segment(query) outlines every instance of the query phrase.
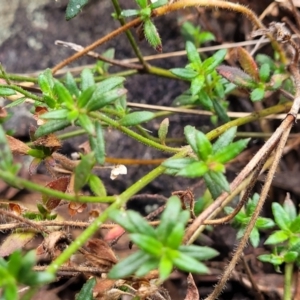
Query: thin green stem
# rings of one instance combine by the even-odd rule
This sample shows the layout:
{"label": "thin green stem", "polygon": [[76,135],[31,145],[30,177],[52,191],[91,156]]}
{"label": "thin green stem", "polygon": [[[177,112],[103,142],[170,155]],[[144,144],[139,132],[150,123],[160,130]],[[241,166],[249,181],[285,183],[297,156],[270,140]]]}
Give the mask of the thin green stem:
{"label": "thin green stem", "polygon": [[[19,82],[30,82],[37,83],[38,81],[38,79],[33,77],[29,77],[25,76],[12,74],[6,73],[8,79]],[[4,78],[6,77],[2,74],[0,74],[0,78],[6,79]]]}
{"label": "thin green stem", "polygon": [[1,171],[0,174],[0,178],[5,181],[11,183],[19,188],[27,188],[27,189],[39,192],[43,194],[57,198],[75,202],[98,203],[98,202],[109,203],[114,202],[117,198],[114,196],[99,197],[95,196],[79,196],[68,194],[52,189],[42,186],[31,181],[26,180],[15,176],[9,172],[5,171]]}
{"label": "thin green stem", "polygon": [[[116,197],[116,201],[107,208],[97,219],[85,230],[82,233],[69,247],[65,249],[63,253],[51,263],[47,269],[47,271],[51,273],[55,273],[63,263],[65,263],[79,248],[83,246],[90,237],[94,235],[103,223],[108,218],[109,214],[112,210],[117,209],[121,207],[134,195],[164,172],[166,168],[162,166],[159,166],[153,170],[136,182],[120,195]],[[184,148],[180,153],[174,155],[174,158],[178,158],[186,156],[189,150],[188,148]]]}
{"label": "thin green stem", "polygon": [[[140,62],[143,66],[145,70],[148,70],[148,65],[146,61],[145,61],[141,52],[130,30],[126,30],[126,32],[125,33],[135,53]],[[118,19],[121,25],[123,26],[126,24],[125,20],[121,15],[121,13],[122,11],[120,6],[118,0],[112,0],[113,5],[116,13],[117,13]]]}
{"label": "thin green stem", "polygon": [[126,134],[132,138],[150,147],[163,151],[173,153],[177,153],[181,151],[183,149],[179,148],[175,148],[162,145],[146,138],[126,127],[122,126],[116,121],[101,113],[91,112],[90,115],[91,116],[98,119],[115,128]]}
{"label": "thin green stem", "polygon": [[1,85],[0,83],[0,88],[5,88],[9,87],[9,88],[14,90],[22,94],[28,98],[30,98],[36,101],[43,102],[43,99],[42,98],[37,96],[34,94],[29,92],[18,86],[14,85]]}
{"label": "thin green stem", "polygon": [[216,138],[229,129],[235,126],[240,126],[251,122],[270,115],[279,113],[287,110],[291,108],[292,104],[292,102],[286,102],[288,103],[281,104],[262,110],[261,111],[252,113],[247,116],[236,119],[225,124],[211,131],[207,134],[207,139],[212,140]]}
{"label": "thin green stem", "polygon": [[291,300],[292,298],[292,279],[294,264],[292,263],[287,263],[285,264],[284,273],[284,295],[283,300]]}

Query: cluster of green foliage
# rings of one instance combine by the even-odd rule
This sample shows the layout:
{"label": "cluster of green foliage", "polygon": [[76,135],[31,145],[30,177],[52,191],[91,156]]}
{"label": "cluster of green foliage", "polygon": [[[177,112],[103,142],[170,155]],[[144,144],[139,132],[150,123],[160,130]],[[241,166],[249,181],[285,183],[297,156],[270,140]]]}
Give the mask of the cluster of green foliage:
{"label": "cluster of green foliage", "polygon": [[[82,134],[88,135],[91,152],[83,155],[74,170],[74,197],[71,201],[77,201],[81,190],[85,185],[89,186],[95,197],[103,197],[103,201],[112,202],[101,179],[92,172],[96,164],[105,165],[105,137],[104,132],[107,127],[113,127],[148,146],[178,154],[166,160],[151,180],[163,173],[173,176],[180,176],[188,178],[203,178],[207,187],[206,195],[213,201],[225,191],[230,193],[230,185],[225,175],[226,164],[242,152],[247,146],[249,139],[236,139],[237,126],[231,126],[212,143],[205,133],[189,125],[184,128],[186,147],[180,148],[165,146],[169,122],[161,122],[157,137],[146,133],[141,124],[156,118],[158,114],[148,111],[132,111],[127,107],[126,90],[123,85],[127,78],[108,73],[108,64],[99,61],[93,69],[84,69],[77,79],[69,72],[62,78],[56,79],[48,68],[37,77],[37,82],[42,93],[41,98],[12,85],[0,85],[0,96],[10,96],[20,92],[25,95],[7,107],[21,104],[30,96],[35,101],[31,112],[35,113],[38,107],[42,107],[47,111],[37,117],[43,122],[31,136],[31,144],[26,154],[39,161],[48,161],[56,150],[43,145],[34,144],[38,139],[73,125],[80,126]],[[243,69],[221,65],[228,51],[220,50],[207,58],[201,58],[197,49],[203,43],[214,40],[214,36],[208,32],[204,32],[189,21],[182,25],[182,33],[186,37],[187,65],[169,70],[169,74],[190,83],[190,88],[174,100],[174,104],[178,106],[188,105],[199,106],[213,113],[212,124],[229,123],[226,96],[236,89],[248,90],[251,101],[262,101],[266,95],[283,87],[292,91],[293,86],[282,64],[265,55],[258,55],[255,60],[240,49],[239,63]],[[96,232],[99,224],[109,218],[127,231],[132,242],[138,247],[137,251],[114,266],[109,273],[110,279],[123,278],[133,275],[141,278],[154,269],[158,269],[160,282],[167,279],[174,268],[191,273],[208,273],[208,269],[202,261],[210,259],[218,255],[217,251],[208,247],[183,244],[185,229],[191,217],[190,211],[183,209],[180,199],[175,196],[169,198],[157,228],[153,228],[141,215],[134,211],[120,209],[132,195],[144,187],[141,180],[118,198],[113,198],[114,204],[88,228],[81,241],[81,245]],[[282,206],[278,203],[272,203],[274,219],[259,217],[250,236],[251,244],[256,248],[261,241],[260,232],[279,227],[266,239],[265,244],[273,246],[273,252],[259,257],[261,261],[273,264],[278,269],[283,263],[300,265],[300,218],[292,201],[286,201]],[[31,270],[36,262],[32,251],[22,256],[18,250],[6,260],[0,258],[0,286],[3,290],[3,299],[12,300],[17,298],[17,284],[29,285],[31,293],[37,287],[54,279],[53,271],[36,273]],[[154,49],[161,51],[162,43],[157,30],[152,20],[154,10],[168,2],[164,0],[151,3],[146,0],[136,0],[139,9],[124,10],[120,15],[114,14],[115,18],[140,17],[140,33]],[[0,177],[12,186],[19,188],[26,186],[25,181],[16,181],[20,166],[13,163],[13,156],[2,126],[0,128]],[[43,190],[42,202],[37,205],[38,212],[22,214],[24,218],[38,220],[52,220],[58,216],[51,211],[54,207],[48,188]],[[234,218],[232,225],[238,227],[238,238],[242,237],[260,197],[255,194]],[[79,13],[88,0],[70,0],[66,12],[66,18],[71,19]],[[91,299],[95,280],[91,278],[77,295],[77,299]],[[109,50],[103,55],[112,59],[115,51]],[[227,206],[224,211],[229,214],[233,209]],[[66,261],[72,253],[61,257]],[[198,215],[197,206],[192,213]],[[95,80],[100,73],[101,80]],[[80,245],[74,247],[74,253]]]}

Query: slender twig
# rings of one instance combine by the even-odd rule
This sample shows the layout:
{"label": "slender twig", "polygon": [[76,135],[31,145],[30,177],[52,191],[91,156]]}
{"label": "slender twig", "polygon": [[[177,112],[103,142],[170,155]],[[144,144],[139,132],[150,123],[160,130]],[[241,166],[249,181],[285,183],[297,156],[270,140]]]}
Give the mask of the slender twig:
{"label": "slender twig", "polygon": [[264,297],[259,288],[251,271],[247,261],[244,254],[243,254],[241,258],[242,258],[242,261],[245,271],[254,290],[255,295],[257,300],[264,300]]}
{"label": "slender twig", "polygon": [[[22,94],[28,98],[32,99],[39,102],[43,102],[43,99],[42,98],[35,95],[36,94],[31,93],[20,87],[15,85],[10,85],[9,84],[9,88],[14,90]],[[1,85],[0,83],[0,88],[7,88],[8,86],[6,85]]]}
{"label": "slender twig", "polygon": [[242,208],[249,198],[257,180],[260,173],[265,163],[268,158],[269,154],[267,151],[259,162],[252,175],[251,174],[251,179],[242,197],[238,204],[235,208],[233,212],[226,216],[222,218],[211,220],[206,220],[203,225],[216,225],[226,223],[228,222],[235,217]]}
{"label": "slender twig", "polygon": [[49,234],[49,232],[46,227],[41,226],[36,222],[31,221],[19,215],[17,215],[7,210],[3,209],[0,208],[0,215],[9,218],[13,219],[19,222],[19,226],[20,228],[20,224],[26,224],[27,226],[32,228],[38,232],[43,233],[43,232]]}
{"label": "slender twig", "polygon": [[[89,51],[86,55],[97,59],[111,64],[114,65],[126,68],[139,70],[143,70],[145,68],[141,65],[140,65],[132,63],[126,63],[122,61],[114,59],[110,59],[93,51]],[[73,43],[58,40],[54,42],[57,45],[62,45],[71,49],[78,52],[83,50],[84,48],[83,46]]]}
{"label": "slender twig", "polygon": [[[126,30],[126,32],[125,33],[134,51],[136,56],[139,60],[143,67],[145,71],[147,71],[149,67],[148,64],[143,57],[143,56],[130,30]],[[118,0],[112,0],[113,5],[121,25],[123,26],[126,24],[125,20],[121,15],[121,8],[119,4]]]}

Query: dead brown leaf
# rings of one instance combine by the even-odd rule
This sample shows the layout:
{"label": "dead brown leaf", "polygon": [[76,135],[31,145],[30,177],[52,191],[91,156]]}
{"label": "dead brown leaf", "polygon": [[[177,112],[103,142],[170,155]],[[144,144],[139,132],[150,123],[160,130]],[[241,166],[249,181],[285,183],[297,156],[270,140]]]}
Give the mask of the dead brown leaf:
{"label": "dead brown leaf", "polygon": [[198,289],[194,281],[193,277],[191,273],[190,272],[187,278],[187,293],[185,299],[186,300],[191,300],[200,299],[200,298],[199,294]]}
{"label": "dead brown leaf", "polygon": [[12,152],[12,153],[16,154],[20,154],[25,155],[31,148],[26,145],[26,144],[19,140],[11,136],[7,135],[6,134],[6,138],[8,142],[9,147]]}
{"label": "dead brown leaf", "polygon": [[[65,177],[61,177],[47,184],[46,187],[50,188],[51,189],[63,192],[66,192],[67,189],[70,181],[70,177],[68,176],[63,176]],[[53,197],[43,194],[42,199],[42,200],[45,205],[47,209],[52,210],[58,206],[61,200],[62,199],[56,198],[58,197]]]}
{"label": "dead brown leaf", "polygon": [[16,250],[22,249],[23,247],[35,237],[36,233],[30,232],[20,232],[18,233],[13,233],[8,236],[1,245],[0,248],[0,257],[4,257],[8,256],[13,252]]}
{"label": "dead brown leaf", "polygon": [[90,239],[87,244],[86,247],[89,251],[90,253],[86,254],[86,259],[93,265],[103,265],[111,267],[112,265],[117,263],[118,261],[114,253],[107,243],[104,241],[100,239]]}

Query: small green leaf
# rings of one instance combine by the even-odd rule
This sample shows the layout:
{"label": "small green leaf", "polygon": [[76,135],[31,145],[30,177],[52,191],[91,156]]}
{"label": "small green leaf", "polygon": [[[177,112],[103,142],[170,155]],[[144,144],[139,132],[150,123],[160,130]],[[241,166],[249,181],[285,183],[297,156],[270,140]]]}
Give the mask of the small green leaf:
{"label": "small green leaf", "polygon": [[272,219],[268,218],[259,217],[256,222],[255,226],[259,229],[270,229],[274,227],[275,225],[275,223]]}
{"label": "small green leaf", "polygon": [[294,251],[288,251],[288,252],[284,254],[284,258],[283,258],[285,263],[291,263],[295,262],[299,255],[298,252]]}
{"label": "small green leaf", "polygon": [[188,165],[182,169],[176,174],[179,176],[181,176],[189,178],[195,178],[200,177],[207,173],[209,170],[209,169],[206,163],[202,161],[196,161],[198,162],[194,162]]}
{"label": "small green leaf", "polygon": [[123,279],[130,275],[131,275],[137,270],[146,262],[151,258],[150,256],[142,251],[138,251],[136,252],[120,262],[112,268],[108,274],[108,277],[112,279],[116,279],[121,278]]}
{"label": "small green leaf", "polygon": [[179,215],[181,210],[181,203],[178,197],[177,196],[173,196],[168,199],[168,201],[166,207],[161,217],[161,221],[159,225],[156,230],[156,234],[158,239],[164,243],[173,229],[175,225],[176,223],[177,225]]}
{"label": "small green leaf", "polygon": [[144,22],[144,32],[146,40],[148,41],[151,46],[159,52],[162,52],[162,45],[160,37],[158,32],[155,26],[151,21],[150,19],[146,19]]}
{"label": "small green leaf", "polygon": [[90,87],[95,85],[94,77],[92,72],[91,69],[85,68],[81,73],[81,90],[84,91]]}
{"label": "small green leaf", "polygon": [[255,248],[257,248],[259,244],[260,238],[259,232],[257,228],[255,226],[251,232],[250,237],[250,239],[249,237],[252,246]]}
{"label": "small green leaf", "polygon": [[[220,49],[222,50],[218,50],[211,58],[213,58],[213,61],[212,61],[207,65],[204,67],[205,61],[203,63],[203,65],[202,65],[205,70],[206,74],[209,73],[211,73],[224,59],[227,53],[227,50],[225,49]],[[210,60],[210,58],[206,59],[209,60]]]}
{"label": "small green leaf", "polygon": [[239,154],[245,149],[247,145],[250,140],[250,138],[248,139],[242,139],[236,142],[230,144],[225,147],[217,152],[213,157],[212,160],[223,164],[229,161],[234,158]]}
{"label": "small green leaf", "polygon": [[283,257],[277,255],[271,254],[266,254],[258,256],[258,259],[263,262],[267,262],[272,264],[276,266],[277,265],[281,265],[284,261]]}
{"label": "small green leaf", "polygon": [[76,194],[80,191],[83,186],[87,183],[93,167],[95,164],[95,160],[94,153],[92,152],[88,154],[83,156],[82,157],[80,163],[76,166],[75,171],[74,190]]}
{"label": "small green leaf", "polygon": [[93,94],[96,89],[96,87],[97,86],[93,85],[84,90],[80,96],[79,97],[77,103],[78,108],[82,108],[86,106],[89,101],[92,97]]}
{"label": "small green leaf", "polygon": [[0,96],[8,96],[15,95],[16,93],[16,91],[10,88],[2,87],[0,87]]}
{"label": "small green leaf", "polygon": [[230,120],[230,119],[227,114],[226,110],[221,104],[218,100],[214,99],[213,100],[213,106],[216,113],[219,118],[224,122],[229,122]]}
{"label": "small green leaf", "polygon": [[231,127],[231,128],[221,135],[213,145],[212,152],[213,154],[217,154],[218,152],[223,150],[223,148],[229,145],[233,140],[236,134],[237,128],[238,127]]}
{"label": "small green leaf", "polygon": [[294,233],[300,233],[300,216],[297,216],[291,223],[289,227],[290,231]]}
{"label": "small green leaf", "polygon": [[65,16],[66,20],[69,20],[78,15],[82,9],[88,2],[90,0],[69,0],[66,11],[66,15]]}
{"label": "small green leaf", "polygon": [[197,153],[198,148],[196,138],[196,133],[197,131],[195,127],[188,125],[184,127],[184,134],[188,143],[191,147],[195,154],[196,153]]}
{"label": "small green leaf", "polygon": [[146,0],[136,0],[136,2],[140,8],[146,8],[148,5],[148,1]]}
{"label": "small green leaf", "polygon": [[264,244],[266,245],[277,244],[278,244],[285,241],[289,238],[289,236],[285,231],[281,230],[277,231],[276,231],[269,236],[267,240],[266,240]]}
{"label": "small green leaf", "polygon": [[65,109],[60,109],[56,110],[50,111],[39,116],[42,119],[66,119],[66,118],[68,114],[69,110]]}
{"label": "small green leaf", "polygon": [[163,255],[160,260],[159,267],[159,275],[160,279],[164,281],[165,280],[169,277],[170,273],[172,272],[173,264],[172,260],[166,255]]}
{"label": "small green leaf", "polygon": [[103,183],[99,177],[93,174],[92,173],[89,177],[88,182],[91,189],[93,193],[97,196],[105,197],[107,194],[106,189]]}
{"label": "small green leaf", "polygon": [[9,258],[7,268],[9,272],[12,276],[16,278],[21,267],[22,261],[22,256],[20,251],[18,250],[14,252],[9,256]]}
{"label": "small green leaf", "polygon": [[150,4],[151,9],[155,9],[161,6],[168,4],[168,0],[158,0]]}
{"label": "small green leaf", "polygon": [[41,89],[44,95],[51,97],[53,97],[53,93],[54,81],[51,70],[50,69],[46,69],[45,71],[41,73],[38,77],[38,82]]}
{"label": "small green leaf", "polygon": [[287,213],[279,203],[275,202],[273,202],[272,205],[272,210],[276,224],[278,225],[280,229],[285,230],[289,230],[289,227],[291,223],[291,221],[288,214]]}
{"label": "small green leaf", "polygon": [[87,104],[85,108],[88,111],[94,111],[100,109],[109,104],[115,101],[119,98],[123,96],[127,93],[127,90],[123,88],[115,89],[111,91],[108,91],[103,94],[100,94],[97,92],[98,88],[97,88],[92,97]]}
{"label": "small green leaf", "polygon": [[65,85],[66,87],[69,91],[72,96],[78,98],[80,94],[80,92],[77,85],[75,80],[73,76],[70,72],[67,72],[65,79]]}
{"label": "small green leaf", "polygon": [[199,274],[207,274],[209,273],[209,269],[202,263],[191,257],[181,252],[178,252],[178,256],[177,257],[173,259],[173,264],[181,270],[184,271]]}
{"label": "small green leaf", "polygon": [[198,157],[204,161],[206,161],[211,154],[212,152],[212,146],[206,135],[199,131],[196,131],[196,135],[195,133],[196,138],[197,150],[196,155],[197,153]]}
{"label": "small green leaf", "polygon": [[68,90],[60,81],[56,80],[54,86],[54,91],[57,96],[58,100],[60,104],[64,104],[68,107],[72,107],[73,103],[73,98],[69,91]]}
{"label": "small green leaf", "polygon": [[135,16],[139,15],[139,12],[141,11],[134,9],[127,9],[129,10],[124,10],[121,12],[121,16],[126,18],[127,17]]}
{"label": "small green leaf", "polygon": [[160,242],[155,238],[141,234],[137,233],[131,233],[130,236],[131,240],[142,250],[149,254],[149,255],[158,257],[162,255],[163,249],[163,244]]}
{"label": "small green leaf", "polygon": [[35,135],[34,133],[35,138],[39,138],[40,137],[54,132],[65,128],[66,127],[70,125],[70,121],[68,120],[51,120],[46,123],[42,125],[36,130]]}
{"label": "small green leaf", "polygon": [[78,119],[80,126],[89,134],[93,136],[95,136],[96,135],[95,126],[91,119],[90,119],[88,115],[84,114],[79,114]]}
{"label": "small green leaf", "polygon": [[89,140],[92,151],[95,153],[95,158],[98,163],[102,165],[104,164],[105,160],[105,141],[103,132],[101,124],[98,120],[97,122],[96,120],[95,125],[96,136],[89,136]]}
{"label": "small green leaf", "polygon": [[186,44],[186,48],[188,60],[192,63],[198,68],[200,68],[202,63],[201,62],[200,56],[197,50],[197,49],[193,43],[189,41],[187,41]]}
{"label": "small green leaf", "polygon": [[109,213],[109,218],[124,228],[127,232],[132,233],[136,232],[137,230],[136,226],[130,221],[127,215],[127,212],[122,212],[118,210],[114,210]]}
{"label": "small green leaf", "polygon": [[154,118],[155,116],[155,114],[151,112],[147,111],[139,111],[131,113],[130,113],[123,117],[120,121],[120,125],[125,126],[132,126],[137,125],[150,120]]}
{"label": "small green leaf", "polygon": [[250,93],[250,97],[252,101],[259,101],[263,99],[265,94],[265,90],[262,88],[256,88]]}
{"label": "small green leaf", "polygon": [[205,174],[204,175],[204,179],[206,184],[214,199],[215,199],[224,191],[230,192],[230,188],[228,183],[225,177],[222,173],[210,171],[209,171]]}
{"label": "small green leaf", "polygon": [[146,275],[151,271],[155,269],[159,266],[160,259],[155,257],[148,257],[150,258],[146,261],[136,270],[135,275],[135,276],[140,277],[142,277]]}
{"label": "small green leaf", "polygon": [[195,71],[190,69],[182,68],[172,68],[174,69],[170,69],[170,70],[172,73],[180,78],[188,80],[192,80],[194,78],[198,75],[198,72]]}
{"label": "small green leaf", "polygon": [[177,249],[181,252],[185,254],[198,260],[207,260],[215,257],[219,255],[219,252],[212,248],[204,246],[191,245],[185,246],[187,245],[182,245]]}
{"label": "small green leaf", "polygon": [[296,207],[294,203],[290,198],[291,197],[287,197],[284,202],[283,205],[284,210],[285,210],[288,215],[290,220],[292,221],[293,220],[297,217],[297,212]]}
{"label": "small green leaf", "polygon": [[169,118],[165,118],[161,123],[158,130],[158,136],[160,140],[160,141],[164,146],[165,144],[165,142],[168,131],[169,123]]}
{"label": "small green leaf", "polygon": [[80,291],[75,297],[75,300],[93,300],[93,290],[96,283],[96,279],[97,278],[93,277],[87,281],[83,286]]}
{"label": "small green leaf", "polygon": [[193,96],[199,93],[201,90],[205,82],[205,78],[203,74],[201,74],[192,79],[191,85],[190,89]]}
{"label": "small green leaf", "polygon": [[130,222],[136,227],[136,232],[141,234],[144,235],[150,236],[154,238],[156,238],[156,234],[154,228],[150,225],[148,223],[140,214],[134,211],[128,210],[127,213],[127,217]]}
{"label": "small green leaf", "polygon": [[259,76],[262,82],[267,82],[270,76],[270,68],[269,64],[266,64],[266,63],[262,65],[259,70]]}
{"label": "small green leaf", "polygon": [[189,165],[195,162],[196,162],[196,160],[192,158],[184,158],[172,159],[172,158],[167,160],[162,163],[163,166],[168,168],[177,169],[179,170],[184,168]]}
{"label": "small green leaf", "polygon": [[168,237],[165,245],[171,248],[176,249],[179,247],[182,241],[184,235],[185,229],[185,224],[181,223],[177,223],[174,227],[172,231]]}
{"label": "small green leaf", "polygon": [[14,107],[16,106],[24,103],[26,99],[26,97],[22,97],[18,99],[13,101],[10,103],[4,106],[4,108],[9,108]]}

